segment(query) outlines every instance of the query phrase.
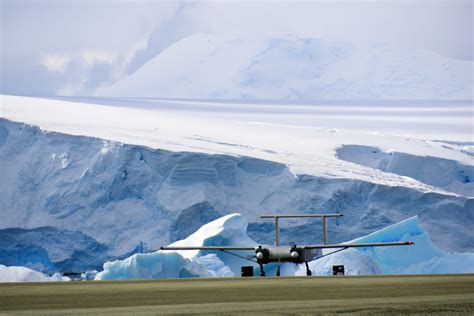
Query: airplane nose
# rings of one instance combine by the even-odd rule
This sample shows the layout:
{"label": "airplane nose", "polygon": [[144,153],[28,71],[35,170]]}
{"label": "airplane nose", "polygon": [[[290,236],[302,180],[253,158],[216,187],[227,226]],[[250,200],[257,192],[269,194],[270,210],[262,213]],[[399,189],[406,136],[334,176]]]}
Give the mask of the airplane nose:
{"label": "airplane nose", "polygon": [[264,254],[261,252],[257,252],[256,257],[259,261],[260,260],[264,258]]}
{"label": "airplane nose", "polygon": [[291,257],[291,258],[295,259],[299,257],[299,253],[295,251],[293,251],[290,253]]}

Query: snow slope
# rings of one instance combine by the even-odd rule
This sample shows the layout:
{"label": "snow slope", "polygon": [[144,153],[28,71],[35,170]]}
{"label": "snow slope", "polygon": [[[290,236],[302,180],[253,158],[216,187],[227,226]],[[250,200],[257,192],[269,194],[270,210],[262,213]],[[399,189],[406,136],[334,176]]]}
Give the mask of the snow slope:
{"label": "snow slope", "polygon": [[6,266],[0,264],[0,283],[7,282],[40,282],[63,281],[69,281],[70,279],[66,277],[63,277],[59,274],[55,274],[50,277],[44,274],[25,267],[15,266]]}
{"label": "snow slope", "polygon": [[[110,256],[123,256],[145,243],[149,250],[182,238],[209,221],[224,215],[239,212],[249,219],[249,237],[263,243],[272,243],[271,224],[261,221],[257,216],[269,212],[345,212],[344,221],[330,222],[330,241],[342,241],[357,238],[414,215],[418,215],[422,226],[430,235],[435,245],[446,251],[473,251],[473,201],[468,183],[463,190],[411,174],[400,172],[398,168],[387,170],[361,161],[343,160],[337,154],[344,145],[357,145],[415,156],[420,165],[430,165],[434,158],[449,160],[449,165],[472,166],[472,103],[466,102],[383,103],[248,103],[142,99],[48,99],[2,96],[0,127],[0,165],[2,177],[0,184],[0,228],[32,229],[45,226],[77,231],[106,246]],[[318,242],[321,237],[311,221],[299,220],[282,223],[282,240],[286,242]],[[441,163],[429,173],[445,171]],[[449,179],[457,179],[455,167]]]}
{"label": "snow slope", "polygon": [[[474,253],[448,253],[438,250],[431,242],[429,236],[421,227],[416,216],[407,219],[366,236],[350,241],[352,243],[405,241],[409,240],[415,241],[415,245],[402,247],[386,247],[344,250],[311,262],[310,267],[315,275],[332,275],[332,266],[341,264],[345,265],[347,275],[434,273],[474,273]],[[104,271],[96,275],[96,280],[104,280],[134,278],[157,278],[198,276],[202,277],[217,276],[239,276],[241,265],[253,265],[255,269],[257,264],[217,251],[197,251],[159,251],[147,254],[138,254],[121,261],[107,262],[104,266]],[[247,222],[240,214],[229,214],[203,226],[197,231],[186,239],[173,243],[172,246],[226,246],[259,245],[251,239],[246,234]],[[306,275],[304,265],[282,264],[282,275]],[[233,251],[241,256],[254,257],[253,251]],[[266,265],[266,275],[275,275],[274,265]],[[322,251],[326,255],[336,250],[331,249]]]}
{"label": "snow slope", "polygon": [[215,35],[202,33],[192,35],[177,42],[163,51],[133,74],[114,84],[98,91],[100,96],[218,99],[383,99],[411,100],[442,99],[472,100],[474,88],[474,63],[446,58],[428,51],[406,51],[390,45],[382,44],[354,44],[324,39],[295,37],[242,39],[226,38]]}

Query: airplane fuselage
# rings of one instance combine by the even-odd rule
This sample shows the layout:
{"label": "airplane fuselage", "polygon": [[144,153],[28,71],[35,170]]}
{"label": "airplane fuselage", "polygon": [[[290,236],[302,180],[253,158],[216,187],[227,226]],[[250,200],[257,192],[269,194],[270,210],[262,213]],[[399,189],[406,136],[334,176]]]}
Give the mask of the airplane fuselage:
{"label": "airplane fuselage", "polygon": [[259,264],[267,264],[273,262],[289,262],[298,264],[306,262],[313,260],[316,256],[320,254],[320,249],[306,249],[301,247],[293,246],[260,246],[255,248],[256,259]]}

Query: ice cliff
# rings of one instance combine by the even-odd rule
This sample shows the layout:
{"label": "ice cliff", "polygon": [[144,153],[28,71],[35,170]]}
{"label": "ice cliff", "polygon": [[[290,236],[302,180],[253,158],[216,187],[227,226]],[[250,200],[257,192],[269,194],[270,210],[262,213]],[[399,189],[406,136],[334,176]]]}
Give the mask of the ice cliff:
{"label": "ice cliff", "polygon": [[[98,261],[121,257],[134,252],[150,251],[185,237],[203,225],[224,215],[239,212],[249,220],[248,237],[265,244],[273,243],[271,223],[262,221],[258,216],[271,211],[307,213],[344,211],[344,220],[331,221],[329,225],[329,241],[336,242],[353,239],[370,233],[411,216],[418,215],[423,228],[430,236],[435,245],[445,251],[473,251],[472,225],[473,199],[464,196],[422,191],[407,186],[385,185],[354,179],[295,175],[283,164],[249,157],[185,152],[173,152],[93,138],[44,131],[36,127],[0,119],[0,165],[2,177],[0,184],[0,242],[11,246],[0,248],[0,263],[11,265],[23,265],[47,272],[74,268],[82,271],[97,267]],[[284,222],[281,227],[282,243],[318,243],[321,239],[321,234],[312,221],[299,220]],[[57,234],[65,238],[48,238]]]}
{"label": "ice cliff", "polygon": [[101,268],[104,261],[114,259],[114,258],[108,255],[108,247],[99,243],[94,239],[80,232],[61,229],[50,227],[40,227],[31,229],[9,228],[0,230],[0,262],[9,266],[26,266],[32,269],[50,274],[57,272],[72,272],[79,273],[87,270],[91,270]]}

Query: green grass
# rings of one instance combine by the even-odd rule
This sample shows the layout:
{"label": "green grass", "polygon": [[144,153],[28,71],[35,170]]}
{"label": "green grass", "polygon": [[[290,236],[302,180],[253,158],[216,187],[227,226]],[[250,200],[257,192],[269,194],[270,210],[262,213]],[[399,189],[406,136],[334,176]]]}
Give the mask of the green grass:
{"label": "green grass", "polygon": [[228,314],[249,313],[270,314],[274,313],[295,314],[335,313],[341,312],[366,314],[375,313],[410,313],[469,314],[474,312],[474,275],[416,275],[410,276],[321,277],[196,279],[113,281],[74,282],[58,283],[28,283],[0,284],[0,313],[69,314],[91,313],[96,314],[166,314],[181,313]]}

